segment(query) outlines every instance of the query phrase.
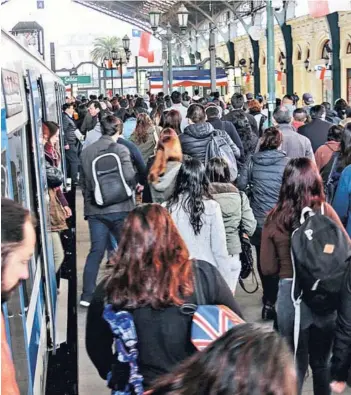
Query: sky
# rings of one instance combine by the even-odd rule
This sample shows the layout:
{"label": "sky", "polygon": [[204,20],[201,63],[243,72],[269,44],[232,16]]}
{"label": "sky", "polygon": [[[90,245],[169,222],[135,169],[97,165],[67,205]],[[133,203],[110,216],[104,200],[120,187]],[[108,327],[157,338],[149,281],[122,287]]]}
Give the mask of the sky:
{"label": "sky", "polygon": [[[72,67],[72,64],[62,65],[60,61],[60,51],[62,52],[66,46],[72,48],[78,41],[80,46],[86,37],[86,44],[90,51],[94,37],[114,36],[116,35],[122,38],[126,33],[131,39],[133,26],[130,24],[75,3],[71,0],[44,0],[44,9],[37,9],[37,0],[11,0],[1,6],[1,23],[3,28],[10,31],[18,21],[37,21],[44,29],[46,59],[49,59],[49,42],[55,42],[58,67]],[[159,47],[159,53],[161,48],[161,43],[157,40],[156,47]],[[91,59],[79,59],[82,61]]]}

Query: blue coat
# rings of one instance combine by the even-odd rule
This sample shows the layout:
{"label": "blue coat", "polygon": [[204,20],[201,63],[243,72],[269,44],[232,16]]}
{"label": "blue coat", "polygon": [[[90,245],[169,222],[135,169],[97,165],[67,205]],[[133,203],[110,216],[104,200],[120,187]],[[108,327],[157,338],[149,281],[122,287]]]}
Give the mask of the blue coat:
{"label": "blue coat", "polygon": [[351,238],[351,165],[348,165],[343,171],[341,175],[337,189],[334,198],[333,203],[333,207],[339,216],[341,220],[346,227],[346,230]]}

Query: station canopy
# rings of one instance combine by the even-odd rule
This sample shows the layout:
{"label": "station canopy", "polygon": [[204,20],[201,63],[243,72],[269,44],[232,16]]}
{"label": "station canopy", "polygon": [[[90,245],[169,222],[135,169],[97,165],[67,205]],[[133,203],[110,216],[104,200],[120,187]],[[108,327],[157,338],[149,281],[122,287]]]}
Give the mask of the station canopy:
{"label": "station canopy", "polygon": [[[196,32],[204,22],[216,24],[217,16],[227,11],[233,20],[243,18],[254,14],[259,10],[265,7],[265,1],[261,0],[249,1],[242,0],[242,1],[211,0],[204,1],[196,0],[182,1],[176,0],[128,1],[115,1],[73,0],[74,2],[129,23],[145,31],[152,32],[149,15],[150,11],[157,10],[162,13],[160,20],[158,33],[166,30],[168,22],[171,26],[172,35],[181,39],[184,34],[191,31]],[[187,29],[182,31],[179,26],[177,12],[183,4],[189,12],[188,18]]]}

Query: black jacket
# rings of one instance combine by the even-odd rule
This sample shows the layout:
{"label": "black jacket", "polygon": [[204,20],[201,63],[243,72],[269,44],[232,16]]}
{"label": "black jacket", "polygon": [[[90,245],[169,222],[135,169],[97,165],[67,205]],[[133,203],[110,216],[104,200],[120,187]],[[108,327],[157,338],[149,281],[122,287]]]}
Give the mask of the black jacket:
{"label": "black jacket", "polygon": [[298,129],[298,133],[306,137],[310,140],[312,147],[314,153],[321,146],[326,143],[329,130],[332,124],[323,120],[316,118],[318,119],[313,119],[310,123],[302,126]]}
{"label": "black jacket", "polygon": [[[132,312],[138,338],[139,362],[139,370],[144,377],[144,387],[149,388],[152,381],[163,374],[170,372],[174,366],[178,364],[196,351],[190,340],[190,330],[192,317],[181,313],[179,307],[173,306],[157,310],[147,306],[130,311]],[[86,346],[88,354],[99,373],[101,377],[105,380],[113,364],[119,364],[113,354],[113,337],[109,325],[102,317],[106,295],[103,281],[96,289],[88,311],[86,327]],[[207,262],[199,261],[199,270],[207,305],[225,305],[241,316],[240,310],[228,286],[216,268]],[[118,376],[117,381],[120,385],[126,382],[129,372],[128,368],[125,375]],[[186,301],[196,304],[195,294]],[[122,371],[122,367],[118,366],[115,370]]]}
{"label": "black jacket", "polygon": [[[179,137],[181,144],[183,154],[187,155],[199,160],[205,165],[207,146],[211,139],[212,135],[215,130],[211,124],[205,122],[205,123],[192,124],[187,126],[184,131]],[[231,148],[236,158],[240,158],[240,150],[233,142],[225,131],[219,131],[220,135],[223,136]]]}
{"label": "black jacket", "polygon": [[[250,201],[252,210],[257,221],[257,227],[262,228],[266,217],[269,211],[274,207],[278,200],[284,170],[289,160],[284,151],[274,150],[266,150],[268,151],[257,152],[245,165],[240,176],[237,181],[237,185],[239,189],[244,190],[249,184],[250,196]],[[250,161],[252,160],[251,175],[250,172]]]}
{"label": "black jacket", "polygon": [[333,380],[340,381],[346,381],[348,377],[348,373],[351,373],[351,299],[351,267],[350,264],[347,273],[345,277],[343,286],[340,297],[340,304],[338,312],[333,350],[333,356],[331,360],[331,376]]}
{"label": "black jacket", "polygon": [[62,117],[62,125],[64,133],[64,141],[65,145],[69,144],[70,145],[75,145],[77,141],[77,140],[76,136],[74,132],[77,128],[75,123],[73,119],[67,113],[63,112]]}
{"label": "black jacket", "polygon": [[226,131],[229,136],[239,149],[240,151],[240,158],[244,158],[244,150],[242,142],[237,131],[235,127],[232,122],[226,121],[222,121],[218,118],[211,118],[206,121],[209,123],[213,126],[214,129]]}
{"label": "black jacket", "polygon": [[224,120],[232,122],[238,133],[243,145],[244,149],[244,158],[240,158],[242,162],[245,162],[248,156],[254,154],[258,141],[258,131],[257,124],[255,119],[252,115],[247,113],[243,110],[233,110],[224,117]]}

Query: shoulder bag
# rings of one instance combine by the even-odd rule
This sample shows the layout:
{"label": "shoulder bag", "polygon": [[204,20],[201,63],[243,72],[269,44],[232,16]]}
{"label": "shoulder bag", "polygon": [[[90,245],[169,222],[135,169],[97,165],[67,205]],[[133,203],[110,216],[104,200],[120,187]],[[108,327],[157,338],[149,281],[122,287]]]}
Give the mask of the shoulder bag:
{"label": "shoulder bag", "polygon": [[[243,226],[243,223],[241,219],[239,226],[239,234],[241,245],[242,252],[240,253],[241,269],[239,279],[239,283],[242,288],[245,292],[250,294],[254,293],[258,290],[259,286],[256,274],[254,268],[254,263],[252,251],[252,248],[249,237]],[[255,285],[254,290],[252,291],[248,291],[245,286],[243,280],[249,277],[250,274],[252,274],[252,281]],[[241,212],[243,212],[242,202],[243,202],[242,196],[243,192],[240,192],[241,202]]]}
{"label": "shoulder bag", "polygon": [[196,304],[184,304],[181,308],[181,312],[184,314],[193,315],[191,329],[191,341],[197,350],[203,350],[214,341],[236,325],[246,322],[226,306],[222,305],[207,305],[203,289],[199,269],[199,262],[193,261],[194,285],[196,300]]}

